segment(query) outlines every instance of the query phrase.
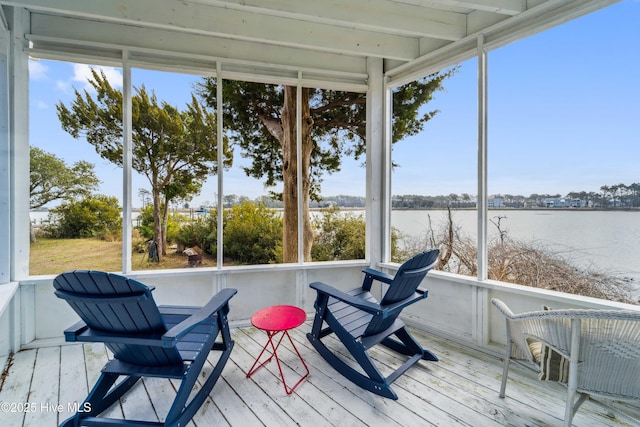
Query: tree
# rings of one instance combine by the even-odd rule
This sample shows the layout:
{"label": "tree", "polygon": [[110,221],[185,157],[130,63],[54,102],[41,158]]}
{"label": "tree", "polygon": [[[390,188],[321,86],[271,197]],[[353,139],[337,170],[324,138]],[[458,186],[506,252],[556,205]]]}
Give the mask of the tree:
{"label": "tree", "polygon": [[[143,85],[135,90],[132,100],[132,111],[133,169],[147,178],[150,184],[154,211],[154,239],[161,246],[160,254],[166,254],[166,227],[170,202],[177,199],[187,199],[191,195],[198,193],[206,176],[217,171],[217,145],[215,115],[203,108],[194,95],[185,110],[181,111],[165,102],[159,103],[154,93],[149,94]],[[95,98],[86,89],[83,94],[76,90],[74,100],[69,107],[61,103],[57,105],[58,117],[64,130],[75,138],[85,137],[101,157],[122,167],[123,163],[123,132],[122,93],[112,87],[103,73],[92,70],[92,78],[89,82],[96,92]],[[224,151],[224,167],[231,166],[232,154],[225,138]]]}
{"label": "tree", "polygon": [[315,219],[314,225],[317,231],[312,249],[312,257],[314,261],[329,261],[340,260],[365,259],[365,233],[366,223],[362,215],[357,215],[350,213],[342,213],[338,207],[332,207],[321,210],[323,214]]}
{"label": "tree", "polygon": [[[313,227],[309,211],[309,200],[318,200],[323,173],[339,172],[343,156],[352,155],[357,161],[365,152],[365,144],[366,94],[309,88],[302,88],[301,98],[302,126],[301,132],[302,148],[300,155],[302,162],[298,165],[296,117],[297,87],[279,86],[237,81],[224,81],[223,89],[224,126],[242,151],[242,155],[252,160],[251,166],[245,168],[245,173],[249,176],[264,180],[266,187],[272,187],[277,182],[283,182],[283,192],[277,195],[283,201],[283,262],[297,262],[298,222],[298,168],[300,168],[302,190],[303,252],[305,261],[310,261],[313,239]],[[435,115],[438,111],[421,112],[421,107],[431,100],[434,92],[441,89],[443,81],[455,72],[455,68],[446,72],[434,74],[424,79],[412,82],[395,91],[393,98],[393,142],[398,141],[409,135],[414,135],[421,131],[425,123]],[[216,105],[216,78],[204,78],[198,89],[199,93],[210,106]]]}
{"label": "tree", "polygon": [[602,202],[604,207],[609,207],[610,201],[613,197],[613,188],[610,186],[604,185],[599,188],[602,192]]}
{"label": "tree", "polygon": [[451,205],[455,204],[457,208],[458,206],[459,208],[459,196],[455,193],[451,193],[448,197],[449,200]]}
{"label": "tree", "polygon": [[631,207],[640,207],[640,183],[632,183],[629,187],[629,189],[631,193]]}
{"label": "tree", "polygon": [[237,195],[233,194],[228,194],[223,197],[224,205],[224,207],[230,207],[237,203],[238,197]]}
{"label": "tree", "polygon": [[94,172],[94,166],[86,161],[78,161],[70,167],[60,158],[33,145],[30,149],[30,210],[42,207],[53,201],[60,200],[71,201],[78,198],[89,196],[97,187],[100,182]]}
{"label": "tree", "polygon": [[[141,209],[137,219],[138,224],[136,228],[142,237],[147,241],[152,240],[154,231],[154,212],[153,205],[149,204],[147,206]],[[169,215],[164,224],[165,236],[168,243],[174,243],[181,226],[181,223],[187,219],[178,213],[174,213],[173,215]]]}
{"label": "tree", "polygon": [[57,218],[55,224],[50,227],[49,231],[58,238],[75,238],[98,237],[109,240],[119,238],[122,226],[121,211],[117,198],[112,196],[94,195],[75,201],[65,202],[51,211]]}
{"label": "tree", "polygon": [[142,203],[142,207],[143,209],[148,205],[146,204],[150,204],[151,198],[151,192],[148,190],[143,188],[139,188],[138,191],[138,196],[140,199]]}

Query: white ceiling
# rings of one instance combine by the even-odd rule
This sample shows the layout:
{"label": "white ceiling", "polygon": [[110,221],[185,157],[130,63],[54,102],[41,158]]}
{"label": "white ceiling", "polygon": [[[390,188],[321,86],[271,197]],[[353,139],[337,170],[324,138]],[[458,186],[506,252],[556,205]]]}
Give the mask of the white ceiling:
{"label": "white ceiling", "polygon": [[10,27],[13,7],[28,21],[26,38],[32,42],[32,55],[118,62],[124,57],[135,64],[154,63],[158,66],[215,72],[216,66],[239,75],[268,75],[274,78],[297,78],[300,71],[309,79],[328,80],[357,83],[366,77],[366,58],[382,58],[389,76],[400,77],[427,67],[441,67],[474,55],[480,33],[487,47],[502,45],[614,3],[616,0],[256,0],[0,0]]}

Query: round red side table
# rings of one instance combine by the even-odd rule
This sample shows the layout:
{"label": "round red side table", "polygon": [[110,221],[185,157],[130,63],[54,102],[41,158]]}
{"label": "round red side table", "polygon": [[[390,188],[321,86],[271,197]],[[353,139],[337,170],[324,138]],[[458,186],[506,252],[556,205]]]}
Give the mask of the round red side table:
{"label": "round red side table", "polygon": [[[255,313],[252,317],[251,320],[253,326],[266,332],[268,339],[256,360],[246,376],[248,378],[273,358],[275,357],[285,390],[286,394],[291,394],[294,390],[309,374],[309,370],[288,332],[288,331],[302,325],[306,319],[306,313],[298,307],[287,305],[278,305],[264,308]],[[277,351],[285,336],[287,337],[291,346],[297,355],[302,364],[306,372],[297,382],[293,387],[289,388],[286,382],[279,357]],[[261,363],[259,362],[267,349],[269,349],[270,353],[269,357]]]}

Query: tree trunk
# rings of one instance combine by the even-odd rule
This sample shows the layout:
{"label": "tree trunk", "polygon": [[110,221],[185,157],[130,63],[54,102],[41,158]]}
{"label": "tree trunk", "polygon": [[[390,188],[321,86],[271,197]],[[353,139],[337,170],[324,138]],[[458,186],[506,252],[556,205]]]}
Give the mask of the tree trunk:
{"label": "tree trunk", "polygon": [[161,228],[161,233],[160,242],[158,242],[160,247],[160,251],[163,256],[167,256],[167,228],[169,217],[169,201],[165,195],[162,216],[163,218]]}
{"label": "tree trunk", "polygon": [[37,239],[34,227],[33,228],[33,224],[30,220],[30,243],[36,243]]}
{"label": "tree trunk", "polygon": [[303,254],[304,261],[311,261],[311,248],[313,241],[313,233],[309,210],[310,177],[309,176],[311,156],[313,145],[311,138],[311,132],[313,125],[313,121],[310,115],[309,98],[309,89],[302,88],[302,163],[297,165],[296,117],[296,87],[286,86],[284,90],[284,103],[282,111],[282,120],[283,136],[281,141],[283,156],[283,203],[284,207],[283,224],[283,259],[284,263],[298,262],[298,190],[297,183],[298,167],[301,167],[302,185]]}
{"label": "tree trunk", "polygon": [[160,195],[156,185],[153,185],[152,191],[153,197],[153,214],[154,228],[153,239],[158,247],[157,254],[157,262],[161,261],[162,257],[162,252],[160,249],[160,243],[162,238],[161,215],[161,204]]}

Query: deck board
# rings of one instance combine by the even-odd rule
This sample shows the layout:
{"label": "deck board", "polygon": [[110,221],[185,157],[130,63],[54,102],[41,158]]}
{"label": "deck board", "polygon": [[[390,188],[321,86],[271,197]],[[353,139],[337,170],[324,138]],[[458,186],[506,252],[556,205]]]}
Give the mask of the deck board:
{"label": "deck board", "polygon": [[[306,324],[290,333],[312,373],[290,396],[285,393],[275,361],[267,364],[247,380],[246,374],[268,338],[263,332],[250,327],[232,330],[235,347],[219,381],[189,426],[279,426],[408,426],[451,425],[488,427],[501,426],[560,426],[564,411],[565,388],[555,383],[536,381],[536,373],[517,365],[512,365],[505,400],[498,397],[502,368],[501,359],[444,340],[416,333],[417,340],[440,357],[440,362],[421,361],[394,383],[393,387],[399,396],[397,401],[381,398],[355,386],[334,371],[315,351],[306,338],[310,325]],[[0,395],[0,402],[36,403],[36,410],[28,412],[0,412],[0,426],[55,426],[68,417],[69,404],[80,403],[96,380],[110,355],[102,344],[74,344],[25,350],[13,355]],[[123,414],[145,420],[164,420],[180,381],[151,378],[139,383],[118,403],[109,409],[109,417],[122,418]],[[604,426],[635,426],[637,422],[620,418],[610,418],[605,408],[587,400],[574,418],[575,427]],[[289,385],[293,385],[303,369],[286,341],[281,348],[281,362]],[[403,361],[398,355],[384,348],[376,348],[372,352],[383,372],[390,372]],[[636,418],[640,416],[639,406],[617,405]],[[206,364],[205,374],[209,373],[218,358],[214,351]],[[62,411],[41,409],[43,404],[62,405]],[[343,350],[338,342],[329,340],[337,352]]]}
{"label": "deck board", "polygon": [[[313,420],[315,426],[328,426],[332,425],[319,410],[318,404],[311,404],[299,393],[287,395],[281,382],[275,358],[253,374],[251,378],[244,381],[255,381],[262,391],[270,400],[270,405],[276,405],[280,412],[285,413],[290,419],[284,424],[264,423],[268,425],[296,425],[296,419]],[[252,335],[258,335],[260,341],[256,341],[249,336],[242,334],[235,334],[236,345],[244,350],[234,349],[237,353],[234,358],[243,369],[245,375],[262,350],[262,344],[268,339],[263,332],[252,329]],[[292,374],[285,369],[285,378],[289,378],[288,385],[293,386],[295,378],[287,373]],[[282,362],[287,359],[285,350]],[[281,348],[286,350],[286,346]]]}
{"label": "deck board", "polygon": [[[36,411],[26,411],[25,416],[24,423],[28,425],[38,425],[44,427],[57,425],[58,413],[57,409],[60,372],[60,347],[38,348],[33,372],[32,383],[29,393],[28,401],[36,406]],[[35,383],[39,387],[32,387]]]}
{"label": "deck board", "polygon": [[33,376],[33,372],[37,353],[37,349],[28,349],[20,352],[16,355],[8,360],[8,371],[0,395],[0,403],[11,405],[8,407],[4,407],[0,414],[0,425],[5,426],[18,426],[23,425],[25,412],[17,405],[21,405],[29,401],[29,392],[32,385],[31,381]]}
{"label": "deck board", "polygon": [[72,405],[65,404],[57,419],[63,420],[72,416],[75,411],[74,402],[81,403],[87,395],[89,390],[87,381],[83,347],[79,345],[60,346],[60,383],[59,396],[58,400],[61,402],[70,402]]}

